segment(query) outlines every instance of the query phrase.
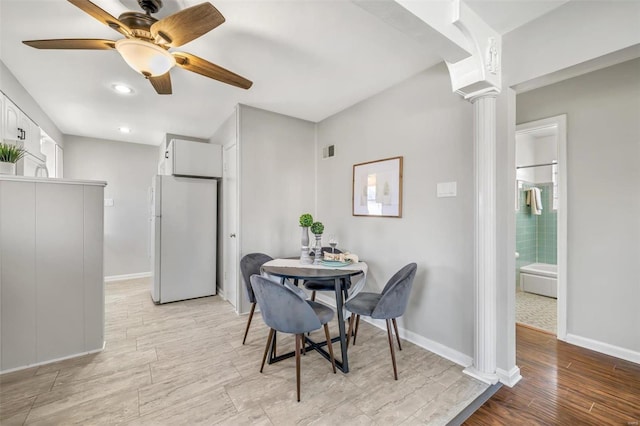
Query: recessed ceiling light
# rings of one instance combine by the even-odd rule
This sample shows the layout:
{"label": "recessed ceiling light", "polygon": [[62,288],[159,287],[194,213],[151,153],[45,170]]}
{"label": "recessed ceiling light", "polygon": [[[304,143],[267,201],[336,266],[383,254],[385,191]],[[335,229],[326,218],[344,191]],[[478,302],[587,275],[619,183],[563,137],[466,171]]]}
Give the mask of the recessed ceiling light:
{"label": "recessed ceiling light", "polygon": [[126,127],[120,127],[119,130],[121,133],[129,133],[131,132],[130,128]]}
{"label": "recessed ceiling light", "polygon": [[133,93],[133,89],[130,87],[126,85],[119,83],[117,84],[113,84],[112,87],[115,92],[122,94],[129,94]]}

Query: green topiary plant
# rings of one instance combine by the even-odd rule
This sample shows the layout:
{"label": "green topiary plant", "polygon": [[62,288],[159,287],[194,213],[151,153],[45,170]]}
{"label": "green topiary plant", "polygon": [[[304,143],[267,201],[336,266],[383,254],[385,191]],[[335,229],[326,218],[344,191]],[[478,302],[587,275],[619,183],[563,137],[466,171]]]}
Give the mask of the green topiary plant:
{"label": "green topiary plant", "polygon": [[324,229],[324,225],[320,222],[314,222],[311,226],[311,232],[316,235],[319,235],[323,233]]}
{"label": "green topiary plant", "polygon": [[23,158],[26,153],[24,149],[15,145],[4,143],[0,143],[0,162],[16,163],[22,158]]}
{"label": "green topiary plant", "polygon": [[300,226],[304,227],[308,227],[312,226],[313,222],[313,218],[311,214],[306,213],[301,215],[299,220]]}

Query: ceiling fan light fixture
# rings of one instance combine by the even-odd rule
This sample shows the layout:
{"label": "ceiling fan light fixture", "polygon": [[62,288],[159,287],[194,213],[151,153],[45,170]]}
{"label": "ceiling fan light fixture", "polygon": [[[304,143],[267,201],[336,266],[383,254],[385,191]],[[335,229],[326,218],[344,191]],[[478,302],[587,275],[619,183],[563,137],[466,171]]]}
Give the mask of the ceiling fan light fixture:
{"label": "ceiling fan light fixture", "polygon": [[171,53],[164,49],[152,43],[136,39],[122,39],[115,42],[115,47],[127,64],[133,69],[146,77],[156,77],[167,73],[176,63],[175,59]]}

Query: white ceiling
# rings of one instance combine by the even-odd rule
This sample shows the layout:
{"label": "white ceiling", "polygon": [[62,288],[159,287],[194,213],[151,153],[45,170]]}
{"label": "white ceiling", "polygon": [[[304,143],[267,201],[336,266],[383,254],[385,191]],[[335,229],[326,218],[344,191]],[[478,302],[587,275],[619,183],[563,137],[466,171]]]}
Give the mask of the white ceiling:
{"label": "white ceiling", "polygon": [[505,34],[547,13],[568,2],[570,0],[465,0],[465,2],[491,27],[500,34]]}
{"label": "white ceiling", "polygon": [[[232,112],[235,105],[241,103],[312,121],[319,121],[441,61],[429,48],[386,24],[353,3],[346,1],[311,0],[307,1],[213,1],[214,5],[227,18],[225,23],[197,40],[174,50],[192,53],[254,81],[253,87],[246,91],[176,68],[171,71],[174,95],[158,96],[149,83],[129,68],[116,51],[37,50],[23,45],[22,40],[62,38],[103,38],[116,40],[123,37],[67,2],[59,0],[0,0],[0,58],[63,133],[75,135],[158,145],[168,133],[208,139]],[[508,27],[521,24],[565,2],[504,2],[473,0],[471,6],[487,22]],[[122,12],[135,7],[135,0],[93,0],[101,7],[116,17]],[[164,0],[165,5],[156,18],[199,3],[203,0]],[[134,95],[121,96],[111,90],[112,83],[126,83],[135,89]],[[122,126],[131,127],[132,133],[126,136],[117,130]],[[495,4],[503,5],[496,13]]]}

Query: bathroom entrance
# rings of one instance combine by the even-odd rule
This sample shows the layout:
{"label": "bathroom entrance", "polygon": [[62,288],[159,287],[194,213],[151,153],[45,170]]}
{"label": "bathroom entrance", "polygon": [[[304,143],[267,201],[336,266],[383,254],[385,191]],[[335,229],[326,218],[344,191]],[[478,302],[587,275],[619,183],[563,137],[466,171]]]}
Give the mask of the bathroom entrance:
{"label": "bathroom entrance", "polygon": [[566,334],[566,140],[566,116],[562,115],[546,119],[518,125],[516,129],[516,206],[516,267],[514,283],[516,287],[516,322],[554,334],[561,338]]}

